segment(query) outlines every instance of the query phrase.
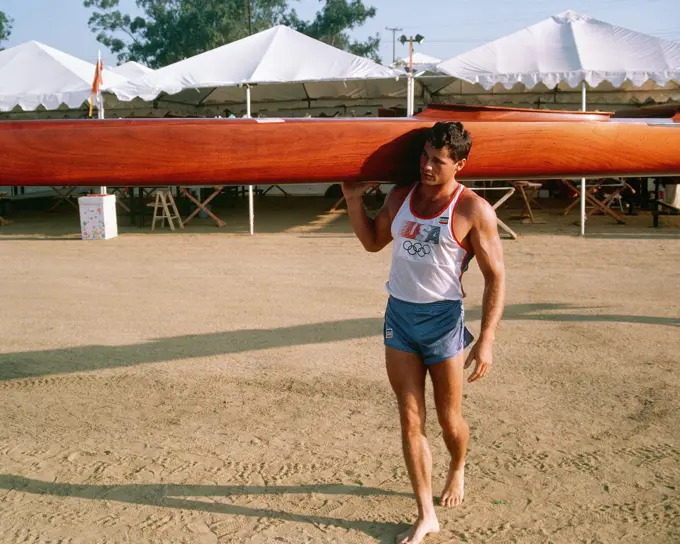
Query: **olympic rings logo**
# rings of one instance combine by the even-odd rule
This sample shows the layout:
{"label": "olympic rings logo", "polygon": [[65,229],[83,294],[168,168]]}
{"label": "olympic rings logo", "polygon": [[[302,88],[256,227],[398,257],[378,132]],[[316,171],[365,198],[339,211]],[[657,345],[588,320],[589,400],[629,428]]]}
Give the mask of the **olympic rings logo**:
{"label": "olympic rings logo", "polygon": [[421,258],[431,253],[431,247],[427,244],[422,244],[419,242],[413,243],[407,239],[403,244],[403,248],[407,251],[409,255],[413,256],[417,255]]}

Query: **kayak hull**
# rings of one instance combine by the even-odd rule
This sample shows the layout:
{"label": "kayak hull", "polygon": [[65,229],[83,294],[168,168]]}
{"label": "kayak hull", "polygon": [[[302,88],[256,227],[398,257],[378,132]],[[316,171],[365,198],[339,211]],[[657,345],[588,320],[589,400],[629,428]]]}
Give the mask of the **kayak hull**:
{"label": "kayak hull", "polygon": [[606,122],[612,116],[612,112],[582,112],[576,111],[518,108],[492,106],[449,104],[431,104],[415,116],[420,119],[444,120],[465,122],[472,121],[494,121],[527,122],[535,121],[546,122]]}
{"label": "kayak hull", "polygon": [[[322,183],[343,181],[410,182],[418,178],[418,163],[426,131],[434,122],[430,119],[149,119],[50,121],[9,121],[0,123],[0,186],[109,186],[232,185],[306,183]],[[473,144],[468,163],[458,177],[462,180],[515,180],[595,177],[680,175],[680,124],[656,124],[645,122],[489,122],[471,121],[464,124],[472,134]]]}

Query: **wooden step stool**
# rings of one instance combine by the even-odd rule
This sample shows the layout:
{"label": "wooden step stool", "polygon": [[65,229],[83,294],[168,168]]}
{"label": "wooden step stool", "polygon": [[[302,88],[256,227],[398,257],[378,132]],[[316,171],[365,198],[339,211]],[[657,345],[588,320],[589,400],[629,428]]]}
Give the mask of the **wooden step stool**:
{"label": "wooden step stool", "polygon": [[170,227],[171,231],[176,230],[172,221],[177,220],[179,229],[185,229],[170,189],[160,189],[156,191],[156,198],[154,203],[148,203],[149,207],[154,206],[154,211],[151,231],[155,230],[156,221],[161,221],[161,227],[163,227],[166,218]]}

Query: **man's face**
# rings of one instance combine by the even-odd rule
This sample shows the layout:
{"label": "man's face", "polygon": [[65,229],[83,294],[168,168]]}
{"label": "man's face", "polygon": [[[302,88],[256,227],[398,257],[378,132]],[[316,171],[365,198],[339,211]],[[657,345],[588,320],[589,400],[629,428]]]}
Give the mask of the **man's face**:
{"label": "man's face", "polygon": [[426,185],[441,185],[455,178],[456,173],[465,165],[465,159],[457,162],[451,158],[448,147],[440,149],[435,148],[428,142],[426,142],[420,160],[420,166],[421,182]]}

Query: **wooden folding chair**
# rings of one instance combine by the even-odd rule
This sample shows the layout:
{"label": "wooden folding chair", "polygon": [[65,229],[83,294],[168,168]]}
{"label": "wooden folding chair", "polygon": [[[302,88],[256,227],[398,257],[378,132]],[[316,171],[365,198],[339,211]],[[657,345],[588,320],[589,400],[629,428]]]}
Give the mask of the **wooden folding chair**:
{"label": "wooden folding chair", "polygon": [[[586,190],[585,197],[586,201],[592,204],[592,208],[587,212],[586,217],[590,216],[596,212],[599,211],[614,218],[619,224],[627,224],[622,216],[606,205],[617,195],[627,187],[633,189],[627,183],[613,184],[607,184],[605,180],[599,180],[590,186],[586,186]],[[567,207],[563,213],[565,217],[580,201],[581,189],[574,184],[571,180],[566,179],[561,181],[576,194],[573,202]],[[597,191],[601,188],[608,186],[613,186],[618,188],[604,200],[599,200],[596,196]]]}
{"label": "wooden folding chair", "polygon": [[[185,227],[200,211],[204,212],[215,221],[219,228],[227,224],[218,217],[207,207],[210,202],[222,192],[223,186],[212,186],[213,192],[202,202],[197,199],[190,191],[188,187],[180,187],[181,192],[191,201],[197,206],[187,218],[182,222]],[[202,187],[192,187],[195,189],[199,189]]]}
{"label": "wooden folding chair", "polygon": [[269,187],[260,193],[260,196],[264,196],[270,191],[273,189],[277,189],[286,197],[291,196],[279,185],[270,185]]}
{"label": "wooden folding chair", "polygon": [[73,186],[65,188],[68,190],[62,192],[56,187],[50,187],[58,195],[54,198],[58,198],[57,202],[47,211],[54,211],[62,202],[66,202],[78,211],[79,207],[72,201],[70,197],[73,192],[78,188]]}
{"label": "wooden folding chair", "polygon": [[541,204],[535,199],[542,186],[541,183],[526,181],[516,181],[511,183],[520,194],[524,203],[524,208],[520,218],[527,218],[531,223],[535,223],[535,219],[532,212],[532,204],[538,208],[542,208]]}

